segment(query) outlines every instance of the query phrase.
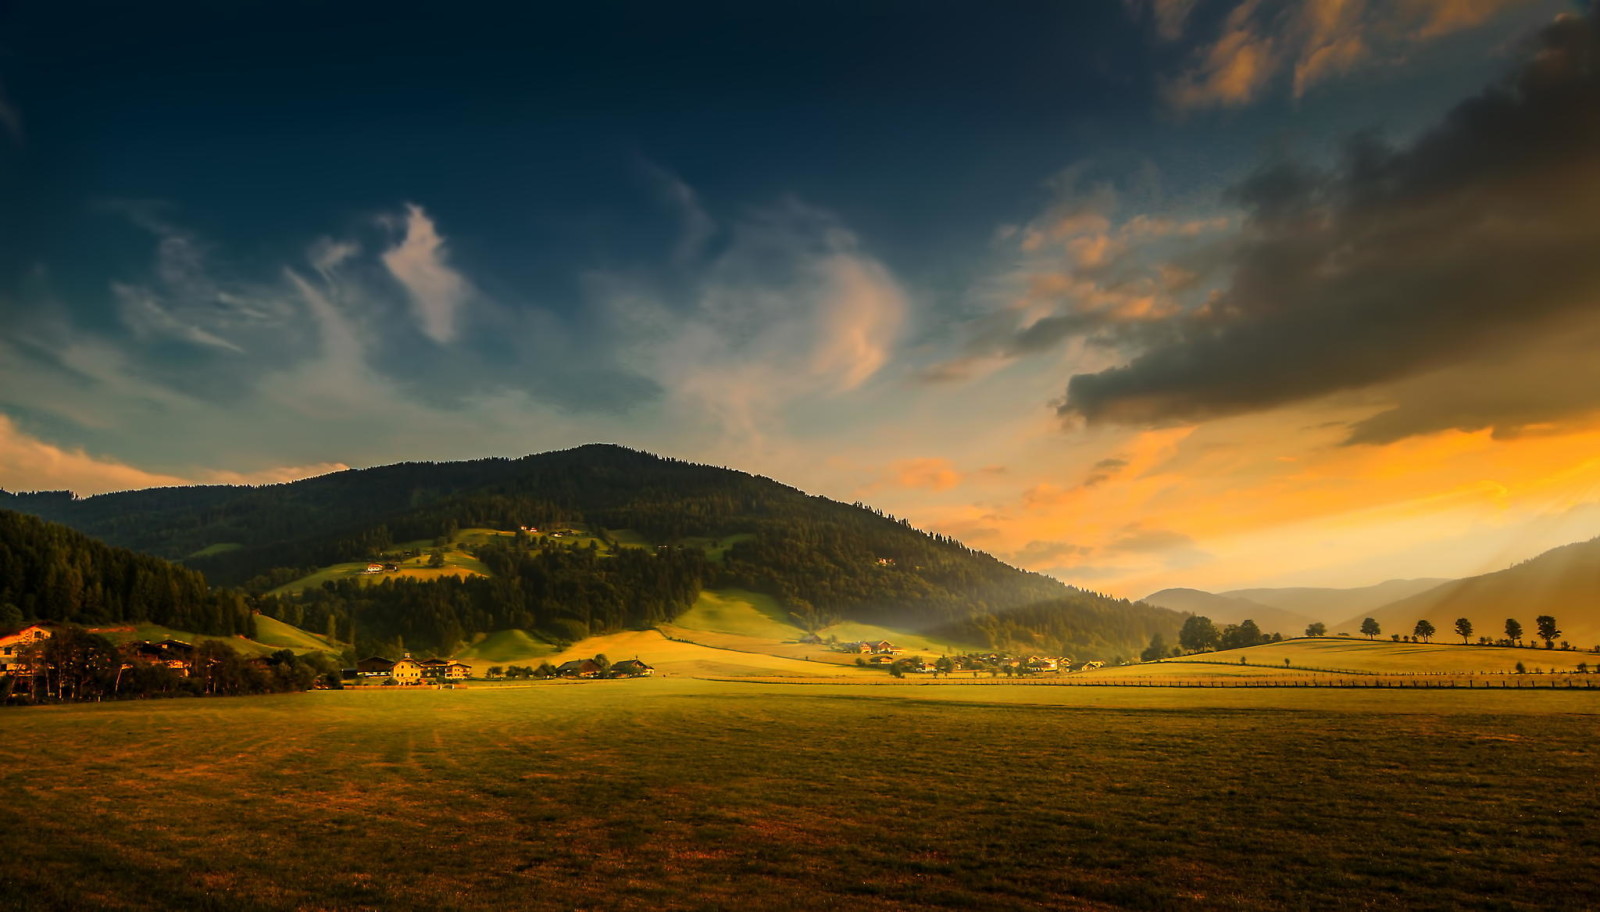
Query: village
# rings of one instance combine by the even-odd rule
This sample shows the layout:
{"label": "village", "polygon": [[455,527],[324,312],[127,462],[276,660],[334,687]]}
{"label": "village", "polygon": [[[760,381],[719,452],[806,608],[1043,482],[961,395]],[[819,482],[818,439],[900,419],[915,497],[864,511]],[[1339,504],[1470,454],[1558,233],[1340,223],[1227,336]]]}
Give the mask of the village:
{"label": "village", "polygon": [[[799,641],[805,644],[829,645],[835,651],[858,656],[855,663],[859,666],[883,666],[897,676],[904,674],[929,674],[935,676],[969,672],[975,676],[981,673],[1012,676],[1067,673],[1074,670],[1073,658],[1032,655],[1017,655],[996,652],[944,655],[930,662],[921,656],[903,657],[905,650],[886,640],[849,642],[828,644],[813,632]],[[1082,663],[1075,670],[1087,671],[1103,667],[1104,662],[1095,660]]]}
{"label": "village", "polygon": [[[612,663],[602,655],[535,667],[517,666],[490,666],[477,676],[471,663],[436,658],[416,659],[406,652],[397,660],[375,655],[361,660],[353,667],[327,671],[307,679],[305,689],[336,689],[365,686],[455,688],[473,680],[634,678],[654,675],[655,668],[637,657]],[[207,678],[212,667],[234,660],[244,667],[267,675],[285,665],[306,664],[303,658],[286,649],[263,655],[240,657],[222,640],[206,640],[199,645],[170,637],[161,641],[135,640],[113,645],[114,653],[103,657],[103,665],[120,686],[122,679],[153,671],[172,680]],[[96,633],[57,622],[43,621],[0,632],[0,678],[8,682],[10,695],[34,693],[35,678],[42,680],[71,664],[83,664],[81,655],[53,655],[49,645],[62,630]]]}

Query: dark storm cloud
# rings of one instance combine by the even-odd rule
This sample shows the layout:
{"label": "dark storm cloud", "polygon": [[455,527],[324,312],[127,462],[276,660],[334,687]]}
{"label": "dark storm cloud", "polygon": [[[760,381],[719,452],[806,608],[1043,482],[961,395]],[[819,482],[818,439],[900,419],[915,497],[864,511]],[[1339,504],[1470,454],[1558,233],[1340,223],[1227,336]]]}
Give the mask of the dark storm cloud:
{"label": "dark storm cloud", "polygon": [[[1059,411],[1095,423],[1162,423],[1249,412],[1347,390],[1403,381],[1512,353],[1552,349],[1600,300],[1600,34],[1592,15],[1564,15],[1537,35],[1525,64],[1509,79],[1460,105],[1406,148],[1391,148],[1368,136],[1350,140],[1339,166],[1326,170],[1282,160],[1262,169],[1234,191],[1248,218],[1230,258],[1231,280],[1207,305],[1163,322],[1162,336],[1144,337],[1141,353],[1125,366],[1073,377]],[[1510,429],[1552,418],[1537,396],[1492,402],[1492,412],[1475,412],[1470,396],[1453,398],[1448,416],[1432,412],[1426,403],[1445,400],[1433,389],[1357,435],[1364,440],[1392,439],[1443,427]],[[1573,410],[1600,407],[1600,386],[1561,400]]]}

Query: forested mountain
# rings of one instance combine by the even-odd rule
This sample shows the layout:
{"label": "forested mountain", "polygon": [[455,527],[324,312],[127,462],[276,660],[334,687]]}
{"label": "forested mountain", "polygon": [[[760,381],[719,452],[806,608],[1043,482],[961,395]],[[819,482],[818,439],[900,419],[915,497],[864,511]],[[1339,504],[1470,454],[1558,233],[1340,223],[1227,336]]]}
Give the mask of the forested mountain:
{"label": "forested mountain", "polygon": [[[219,582],[263,591],[276,582],[335,562],[370,559],[401,542],[448,537],[459,529],[584,524],[604,538],[608,529],[631,530],[656,548],[584,556],[540,542],[484,546],[478,555],[493,572],[488,578],[326,585],[292,603],[264,599],[265,609],[313,629],[387,636],[406,636],[406,643],[446,646],[456,634],[518,626],[563,639],[660,622],[686,610],[701,587],[736,586],[772,594],[798,612],[957,636],[970,642],[1065,652],[1094,647],[1111,655],[1135,655],[1155,632],[1173,638],[1183,618],[1175,612],[1077,590],[1045,576],[1017,570],[981,552],[861,506],[810,496],[761,476],[669,459],[606,444],[519,458],[406,464],[337,473],[283,485],[170,488],[75,498],[66,491],[2,496],[0,504],[58,521],[113,543],[180,561]],[[694,541],[739,536],[719,561],[708,560]]]}
{"label": "forested mountain", "polygon": [[1267,633],[1280,633],[1286,637],[1300,636],[1314,619],[1297,613],[1243,598],[1184,588],[1171,588],[1152,593],[1142,600],[1148,603],[1178,611],[1208,617],[1218,625],[1239,624],[1246,620],[1253,620],[1261,630]]}
{"label": "forested mountain", "polygon": [[66,527],[14,512],[0,510],[0,627],[28,620],[55,620],[86,624],[149,622],[180,629],[216,635],[251,634],[251,611],[243,594],[210,589],[200,573],[151,556],[108,545]]}
{"label": "forested mountain", "polygon": [[1253,588],[1226,591],[1218,594],[1224,597],[1244,599],[1298,614],[1313,620],[1331,624],[1354,614],[1371,611],[1395,601],[1415,595],[1451,581],[1445,578],[1392,579],[1370,586],[1349,588],[1305,587]]}
{"label": "forested mountain", "polygon": [[1335,630],[1356,631],[1366,615],[1380,622],[1383,634],[1410,634],[1417,620],[1428,620],[1439,632],[1439,638],[1448,640],[1457,618],[1466,617],[1474,626],[1474,636],[1505,637],[1505,619],[1515,619],[1523,626],[1525,640],[1534,638],[1536,616],[1547,615],[1555,617],[1562,632],[1561,638],[1584,650],[1600,643],[1600,537],[1591,540],[1555,548],[1505,570],[1447,582],[1417,594],[1342,620]]}

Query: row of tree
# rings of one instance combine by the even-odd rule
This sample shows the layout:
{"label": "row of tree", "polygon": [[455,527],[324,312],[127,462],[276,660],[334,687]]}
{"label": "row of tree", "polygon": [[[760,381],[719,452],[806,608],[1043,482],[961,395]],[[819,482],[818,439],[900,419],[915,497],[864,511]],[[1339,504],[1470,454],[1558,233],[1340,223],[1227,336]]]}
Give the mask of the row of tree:
{"label": "row of tree", "polygon": [[[1556,619],[1553,615],[1540,615],[1535,618],[1537,636],[1545,641],[1545,648],[1552,649],[1556,640],[1563,636]],[[1522,623],[1514,618],[1507,618],[1504,627],[1506,645],[1522,645],[1524,630]],[[1437,633],[1435,625],[1423,618],[1415,623],[1411,635],[1415,639],[1428,643]],[[1463,617],[1457,619],[1454,624],[1455,633],[1462,637],[1463,644],[1467,644],[1476,628],[1470,619]],[[1378,620],[1369,617],[1364,620],[1360,628],[1361,633],[1372,640],[1383,632]],[[1306,636],[1326,636],[1326,626],[1320,622],[1307,627]]]}
{"label": "row of tree", "polygon": [[75,702],[174,696],[231,695],[298,691],[312,688],[320,678],[325,685],[339,687],[339,671],[336,663],[320,654],[301,656],[284,649],[258,662],[247,660],[224,641],[204,639],[196,648],[188,674],[164,665],[127,657],[108,639],[72,624],[55,627],[53,635],[18,650],[15,674],[0,677],[0,703],[13,700]]}

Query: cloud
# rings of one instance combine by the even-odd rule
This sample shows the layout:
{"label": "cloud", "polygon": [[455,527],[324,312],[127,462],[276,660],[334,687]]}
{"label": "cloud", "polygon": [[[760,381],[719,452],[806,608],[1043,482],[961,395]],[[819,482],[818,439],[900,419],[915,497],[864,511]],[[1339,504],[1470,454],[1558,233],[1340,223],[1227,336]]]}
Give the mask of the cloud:
{"label": "cloud", "polygon": [[[1288,74],[1293,96],[1299,98],[1315,85],[1368,66],[1383,64],[1402,57],[1408,48],[1456,31],[1479,26],[1509,8],[1525,4],[1528,0],[1309,0],[1289,4],[1244,0],[1235,4],[1213,34],[1194,50],[1185,71],[1164,81],[1163,96],[1172,108],[1182,111],[1213,107],[1237,107],[1256,101],[1276,79]],[[1162,41],[1177,42],[1201,19],[1190,15],[1195,4],[1184,0],[1155,0],[1128,4],[1137,16],[1149,17]]]}
{"label": "cloud", "polygon": [[784,426],[792,409],[811,407],[860,390],[889,363],[909,312],[907,297],[887,268],[860,249],[857,238],[830,215],[791,200],[731,227],[729,245],[699,273],[687,294],[675,297],[662,288],[611,275],[591,277],[593,292],[611,315],[612,327],[623,340],[623,357],[658,383],[679,413],[722,441],[762,448],[775,430]]}
{"label": "cloud", "polygon": [[[1463,103],[1407,147],[1390,148],[1367,136],[1351,140],[1341,164],[1327,170],[1287,159],[1266,165],[1234,192],[1247,217],[1224,262],[1229,281],[1205,302],[1118,337],[1138,354],[1125,364],[1071,378],[1060,414],[1094,424],[1158,425],[1260,410],[1346,391],[1379,387],[1377,395],[1411,396],[1399,411],[1357,430],[1355,440],[1378,441],[1441,427],[1494,427],[1500,434],[1600,406],[1600,387],[1564,388],[1557,376],[1563,364],[1579,370],[1593,358],[1567,344],[1576,327],[1588,327],[1600,290],[1600,128],[1600,36],[1593,18],[1566,15],[1541,32],[1530,59],[1512,78]],[[1484,395],[1476,405],[1413,378],[1470,365],[1507,361],[1524,366],[1514,379],[1498,368],[1495,377],[1525,391],[1520,397]]]}
{"label": "cloud", "polygon": [[47,443],[21,430],[8,415],[0,414],[0,489],[13,491],[36,490],[70,490],[82,496],[115,491],[190,484],[266,484],[286,482],[347,469],[340,463],[271,468],[256,472],[203,471],[189,477],[146,471],[111,458],[91,455],[81,448],[65,448]]}
{"label": "cloud", "polygon": [[456,339],[458,315],[473,293],[473,288],[460,273],[449,265],[444,239],[438,232],[434,223],[420,206],[408,202],[406,209],[404,238],[382,254],[382,261],[391,274],[406,290],[412,302],[418,322],[426,335],[442,345]]}
{"label": "cloud", "polygon": [[1085,556],[1093,552],[1092,548],[1061,541],[1049,541],[1035,540],[1029,542],[1021,548],[1005,555],[1006,559],[1014,565],[1026,569],[1042,570],[1052,568],[1059,569],[1058,565],[1068,558]]}
{"label": "cloud", "polygon": [[1113,457],[1100,460],[1095,463],[1091,472],[1082,483],[1084,487],[1092,487],[1116,477],[1120,470],[1131,465],[1128,459],[1119,457]]}
{"label": "cloud", "polygon": [[662,200],[677,211],[681,224],[681,233],[673,255],[673,260],[680,265],[691,263],[699,258],[716,231],[716,223],[704,208],[695,190],[674,173],[651,162],[644,162],[643,166]]}

